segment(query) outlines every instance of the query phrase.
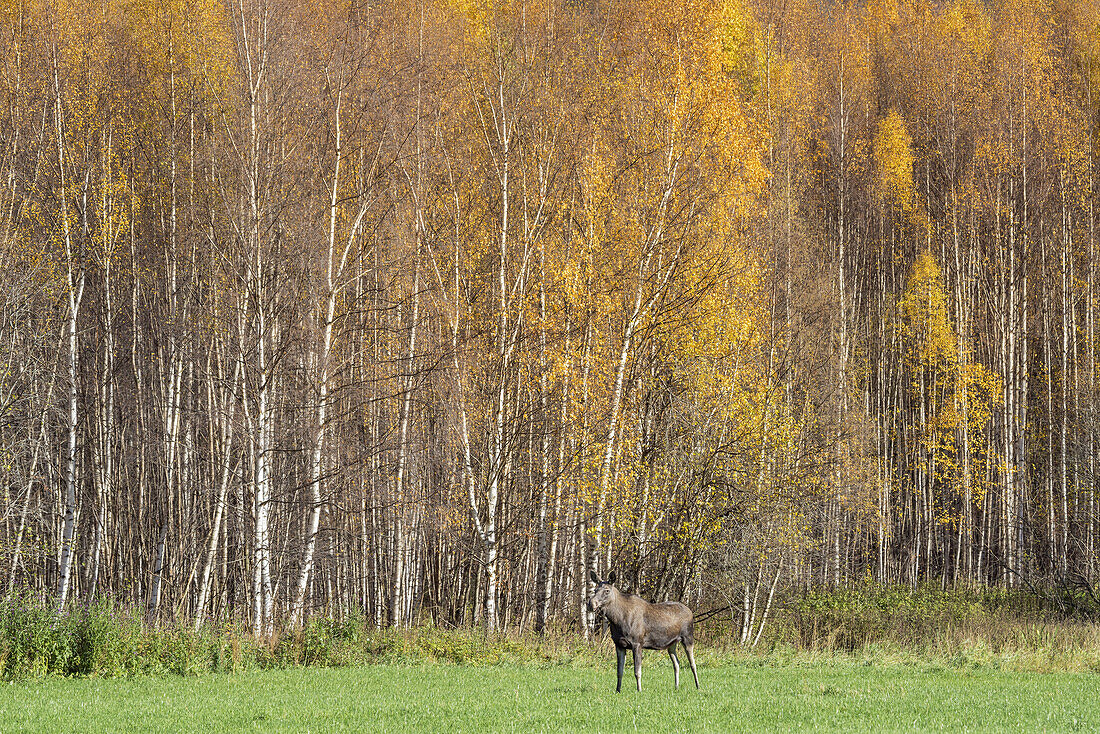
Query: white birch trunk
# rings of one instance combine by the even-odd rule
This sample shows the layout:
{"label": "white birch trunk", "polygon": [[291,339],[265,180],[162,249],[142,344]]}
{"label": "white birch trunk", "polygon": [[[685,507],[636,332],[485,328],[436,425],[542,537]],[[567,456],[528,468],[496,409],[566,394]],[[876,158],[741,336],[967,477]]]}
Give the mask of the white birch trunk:
{"label": "white birch trunk", "polygon": [[76,273],[75,255],[69,218],[66,167],[66,149],[63,126],[63,107],[57,58],[55,49],[53,70],[56,138],[60,191],[60,213],[67,268],[68,326],[68,444],[66,463],[65,509],[60,547],[58,584],[56,596],[58,609],[64,609],[70,590],[71,571],[73,563],[77,501],[78,403],[78,320],[85,282],[85,272]]}
{"label": "white birch trunk", "polygon": [[[220,538],[231,475],[233,435],[233,424],[236,413],[238,387],[242,369],[241,360],[234,360],[234,373],[230,390],[222,399],[221,413],[224,417],[221,421],[219,434],[222,456],[217,497],[209,541],[206,547],[195,609],[194,630],[200,630],[203,621],[212,581],[216,553]],[[213,386],[208,385],[211,409],[214,405]]]}

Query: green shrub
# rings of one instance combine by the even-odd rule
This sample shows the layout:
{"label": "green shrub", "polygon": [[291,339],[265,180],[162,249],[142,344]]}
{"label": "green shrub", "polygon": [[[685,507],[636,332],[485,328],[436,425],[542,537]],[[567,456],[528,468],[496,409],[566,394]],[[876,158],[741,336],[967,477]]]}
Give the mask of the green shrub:
{"label": "green shrub", "polygon": [[945,591],[933,586],[904,587],[857,586],[833,590],[806,592],[789,604],[791,622],[798,636],[797,643],[805,647],[820,647],[850,651],[881,641],[913,645],[931,643],[946,630],[987,627],[993,622],[1014,622],[1021,618],[1039,620],[1031,601],[1023,594],[990,589],[978,591],[966,589]]}
{"label": "green shrub", "polygon": [[2,672],[5,679],[14,679],[52,675],[62,675],[68,672],[73,654],[73,636],[69,619],[42,605],[20,598],[3,605],[0,609],[0,657],[3,662]]}
{"label": "green shrub", "polygon": [[[19,598],[0,604],[0,677],[7,680],[48,676],[200,675],[205,673],[299,666],[341,666],[377,663],[408,664],[605,666],[614,658],[606,629],[589,641],[567,628],[542,637],[527,633],[490,633],[474,629],[445,630],[428,625],[410,630],[376,629],[357,617],[315,617],[298,629],[281,631],[269,638],[256,638],[241,621],[207,625],[196,632],[189,623],[145,625],[138,609],[118,608],[107,601],[63,614],[31,598]],[[1100,670],[1100,626],[1061,617],[1056,608],[1022,592],[997,589],[944,591],[936,587],[861,587],[803,593],[777,601],[762,644],[753,650],[740,647],[737,622],[714,618],[697,626],[697,656],[702,666],[737,661],[742,664],[779,666],[829,663],[846,659],[868,664],[932,664],[963,669],[981,666],[1023,670]]]}
{"label": "green shrub", "polygon": [[78,675],[118,676],[132,672],[142,636],[141,621],[134,615],[117,610],[109,603],[103,603],[76,613],[71,617],[73,652],[71,664],[66,672]]}

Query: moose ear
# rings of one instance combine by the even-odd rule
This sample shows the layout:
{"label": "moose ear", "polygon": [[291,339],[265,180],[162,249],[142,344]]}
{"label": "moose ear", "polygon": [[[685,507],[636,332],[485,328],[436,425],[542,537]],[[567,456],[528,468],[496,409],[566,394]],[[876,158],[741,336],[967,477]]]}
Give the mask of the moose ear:
{"label": "moose ear", "polygon": [[598,585],[601,583],[598,577],[594,571],[590,571],[590,577],[593,583],[597,584]]}
{"label": "moose ear", "polygon": [[616,573],[613,571],[609,573],[607,581],[608,584],[612,584],[615,583],[616,577]]}

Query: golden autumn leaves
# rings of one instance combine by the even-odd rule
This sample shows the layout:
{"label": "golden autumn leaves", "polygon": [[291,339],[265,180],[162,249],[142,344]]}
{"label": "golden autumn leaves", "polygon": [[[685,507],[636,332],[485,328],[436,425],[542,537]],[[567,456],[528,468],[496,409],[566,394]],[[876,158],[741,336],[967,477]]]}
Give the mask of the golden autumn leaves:
{"label": "golden autumn leaves", "polygon": [[[408,624],[426,586],[447,614],[519,619],[550,597],[563,615],[593,566],[633,564],[640,582],[681,590],[705,575],[723,595],[744,582],[763,600],[793,573],[803,583],[861,578],[872,564],[879,580],[938,573],[928,543],[987,543],[959,537],[982,526],[1005,542],[1020,505],[996,505],[1029,466],[1017,434],[1039,379],[1063,371],[1053,345],[1090,325],[1089,242],[1092,88],[1061,92],[1095,71],[1095,38],[1074,30],[1073,62],[1058,66],[1045,5],[1020,2],[1020,17],[973,0],[939,3],[459,1],[113,0],[3,5],[9,48],[1,144],[8,247],[50,282],[43,334],[65,321],[66,266],[89,283],[84,309],[72,322],[80,358],[74,486],[90,489],[76,518],[106,517],[108,536],[131,531],[146,569],[160,546],[204,592],[164,591],[200,616],[231,602],[257,618],[356,599],[377,620]],[[13,462],[40,465],[70,438],[27,421],[19,436],[46,436]],[[77,559],[96,556],[95,528],[76,520]],[[1041,313],[1050,367],[1031,370]],[[911,539],[920,535],[924,566],[902,565]],[[43,367],[29,393],[69,380]],[[1076,384],[1087,384],[1084,335],[1077,356]],[[1064,282],[1039,265],[1065,260]],[[66,348],[35,363],[62,364]]]}

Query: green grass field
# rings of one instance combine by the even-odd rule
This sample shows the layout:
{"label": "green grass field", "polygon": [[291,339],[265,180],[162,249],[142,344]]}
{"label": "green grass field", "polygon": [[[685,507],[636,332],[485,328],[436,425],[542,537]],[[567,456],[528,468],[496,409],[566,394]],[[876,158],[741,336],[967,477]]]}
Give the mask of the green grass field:
{"label": "green grass field", "polygon": [[191,677],[140,677],[129,679],[49,679],[0,686],[0,731],[54,732],[387,731],[594,731],[784,731],[788,730],[959,731],[1094,731],[1100,728],[1100,675],[1089,673],[1015,673],[985,669],[961,670],[938,667],[838,665],[771,667],[736,664],[700,669],[703,691],[688,685],[674,692],[668,659],[650,654],[643,669],[643,692],[614,693],[614,673],[610,659],[607,668],[421,665],[413,666],[381,665],[340,669],[302,668]]}

